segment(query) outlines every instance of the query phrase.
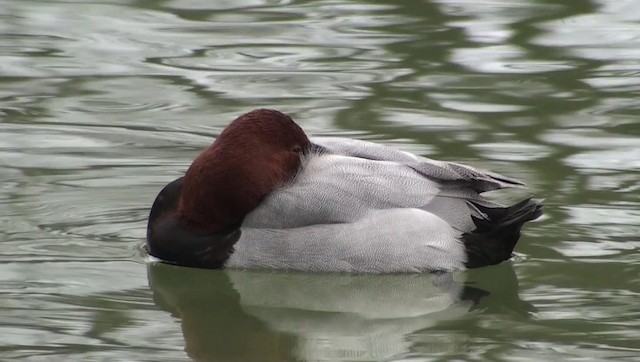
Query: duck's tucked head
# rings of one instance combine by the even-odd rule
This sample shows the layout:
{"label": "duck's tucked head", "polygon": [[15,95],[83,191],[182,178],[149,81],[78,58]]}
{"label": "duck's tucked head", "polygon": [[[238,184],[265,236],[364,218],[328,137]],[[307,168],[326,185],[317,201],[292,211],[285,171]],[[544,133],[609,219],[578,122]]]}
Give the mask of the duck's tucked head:
{"label": "duck's tucked head", "polygon": [[205,232],[219,232],[239,225],[246,214],[253,210],[268,193],[292,179],[300,167],[302,155],[309,151],[311,144],[303,130],[288,116],[275,110],[258,109],[238,117],[223,131],[213,144],[202,152],[192,163],[185,176],[178,207],[178,216],[183,226]]}

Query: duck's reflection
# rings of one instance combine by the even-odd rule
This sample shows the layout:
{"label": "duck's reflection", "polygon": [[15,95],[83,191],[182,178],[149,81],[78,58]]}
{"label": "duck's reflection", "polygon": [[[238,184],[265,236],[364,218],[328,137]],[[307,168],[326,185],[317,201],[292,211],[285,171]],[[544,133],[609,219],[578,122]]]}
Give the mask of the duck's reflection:
{"label": "duck's reflection", "polygon": [[[281,272],[204,270],[176,267],[159,263],[153,263],[148,266],[150,284],[156,304],[181,319],[187,354],[195,360],[248,361],[336,360],[381,360],[404,355],[415,350],[413,333],[430,328],[443,321],[461,319],[489,292],[465,285],[462,280],[466,274],[355,275],[292,273]],[[420,340],[418,350],[450,350],[466,343],[462,335],[452,333],[443,335],[433,340],[434,346],[425,346],[425,340]],[[511,290],[517,295],[517,286]]]}
{"label": "duck's reflection", "polygon": [[177,267],[161,263],[149,263],[148,268],[148,277],[156,305],[169,312],[180,319],[185,340],[185,350],[192,359],[200,361],[288,361],[292,359],[291,352],[295,342],[294,336],[274,332],[260,320],[247,314],[243,309],[240,295],[234,288],[227,272],[223,271]]}

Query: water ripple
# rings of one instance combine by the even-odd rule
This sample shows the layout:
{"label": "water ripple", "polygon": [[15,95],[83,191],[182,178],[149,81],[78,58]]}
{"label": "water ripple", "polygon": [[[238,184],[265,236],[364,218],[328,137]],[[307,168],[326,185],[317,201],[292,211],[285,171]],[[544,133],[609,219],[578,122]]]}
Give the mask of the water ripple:
{"label": "water ripple", "polygon": [[[424,359],[499,359],[548,360],[631,357],[638,354],[639,232],[640,151],[638,115],[640,17],[635,0],[554,2],[494,0],[441,0],[413,2],[336,0],[302,1],[285,0],[49,1],[0,0],[0,220],[1,342],[3,357],[14,360],[54,359],[103,360],[179,360],[201,351],[203,361],[217,354],[205,355],[216,336],[224,337],[221,346],[257,352],[264,361],[290,355],[350,359],[384,355],[389,360]],[[276,316],[238,307],[239,290],[223,283],[207,285],[213,291],[227,290],[192,313],[193,301],[204,296],[198,278],[167,276],[177,284],[172,290],[149,291],[142,249],[149,206],[163,185],[184,173],[193,157],[216,137],[230,120],[257,106],[286,110],[311,135],[330,135],[372,140],[430,157],[467,163],[528,181],[531,194],[547,199],[544,219],[528,225],[516,249],[519,255],[513,262],[467,272],[475,288],[490,291],[488,298],[473,294],[473,306],[413,330],[384,330],[385,321],[374,322],[370,340],[346,333],[312,334],[336,316],[318,312],[313,319],[295,318],[311,313],[302,307]],[[216,320],[234,328],[208,322],[217,313],[214,302],[225,314]],[[229,320],[227,311],[233,308],[242,318]],[[524,198],[521,191],[495,197]],[[379,294],[367,302],[389,299]],[[166,304],[180,307],[166,313]],[[195,293],[184,289],[195,282]],[[406,327],[417,320],[397,324]]]}

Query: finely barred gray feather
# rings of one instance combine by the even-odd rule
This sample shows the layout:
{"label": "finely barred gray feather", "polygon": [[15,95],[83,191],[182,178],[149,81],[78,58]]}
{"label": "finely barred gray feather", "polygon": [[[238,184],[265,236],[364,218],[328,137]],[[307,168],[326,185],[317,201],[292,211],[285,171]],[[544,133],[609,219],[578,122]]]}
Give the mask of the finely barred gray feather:
{"label": "finely barred gray feather", "polygon": [[257,209],[248,214],[243,223],[242,235],[227,265],[231,267],[256,267],[321,271],[410,272],[433,270],[450,270],[462,268],[467,260],[461,235],[475,230],[474,219],[484,219],[488,217],[476,206],[493,207],[500,206],[480,196],[479,192],[523,185],[518,181],[496,174],[477,170],[467,166],[428,159],[369,142],[337,138],[311,139],[322,151],[305,159],[302,169],[293,181],[268,195]]}
{"label": "finely barred gray feather", "polygon": [[482,197],[482,192],[522,186],[521,182],[504,176],[460,164],[429,159],[369,142],[340,138],[318,138],[310,140],[291,118],[275,110],[259,109],[241,116],[232,122],[214,143],[196,158],[185,175],[171,182],[158,194],[150,212],[147,233],[147,247],[150,255],[181,265],[196,267],[218,268],[222,267],[288,269],[308,271],[389,273],[398,272],[416,272],[480,267],[499,263],[509,258],[518,240],[523,224],[540,216],[543,208],[541,201],[530,199],[505,207]]}
{"label": "finely barred gray feather", "polygon": [[461,233],[454,230],[441,219],[431,213],[416,209],[403,208],[372,211],[368,214],[350,223],[321,224],[287,229],[278,229],[243,227],[241,238],[236,245],[236,249],[227,262],[228,267],[244,267],[317,271],[389,273],[462,269],[466,260],[463,244],[459,240]]}
{"label": "finely barred gray feather", "polygon": [[313,138],[313,142],[327,148],[328,152],[372,160],[390,161],[399,162],[414,169],[424,176],[434,181],[440,182],[444,188],[449,184],[458,186],[462,185],[470,188],[477,192],[489,191],[512,187],[520,187],[525,186],[522,182],[508,177],[484,170],[479,170],[469,166],[451,162],[440,161],[418,156],[405,152],[389,148],[379,144],[359,140],[343,138],[330,138]]}

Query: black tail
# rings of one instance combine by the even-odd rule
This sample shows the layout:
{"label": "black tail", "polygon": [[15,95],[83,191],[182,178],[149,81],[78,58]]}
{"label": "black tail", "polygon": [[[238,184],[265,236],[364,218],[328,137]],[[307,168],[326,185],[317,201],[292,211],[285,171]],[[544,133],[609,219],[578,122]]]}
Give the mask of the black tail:
{"label": "black tail", "polygon": [[509,207],[490,208],[471,202],[473,206],[486,215],[486,218],[473,218],[476,229],[469,233],[464,234],[462,238],[467,254],[466,268],[475,268],[497,264],[510,258],[520,235],[520,230],[525,222],[538,218],[542,213],[543,204],[539,201],[529,198]]}

